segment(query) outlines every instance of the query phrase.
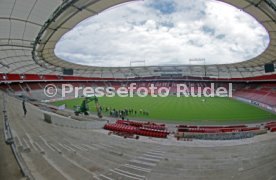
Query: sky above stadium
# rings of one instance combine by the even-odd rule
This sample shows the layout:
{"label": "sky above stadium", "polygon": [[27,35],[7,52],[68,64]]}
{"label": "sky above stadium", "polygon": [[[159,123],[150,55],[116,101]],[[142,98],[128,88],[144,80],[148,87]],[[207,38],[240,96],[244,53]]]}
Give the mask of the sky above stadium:
{"label": "sky above stadium", "polygon": [[123,4],[107,10],[80,23],[69,32],[64,35],[56,45],[55,52],[57,56],[67,61],[79,64],[95,66],[112,67],[121,67],[130,66],[130,61],[132,66],[157,65],[201,64],[204,62],[190,62],[190,59],[205,59],[205,64],[219,64],[239,62],[253,58],[263,52],[268,45],[269,39],[267,32],[253,17],[227,4],[221,2],[210,0],[144,0]]}

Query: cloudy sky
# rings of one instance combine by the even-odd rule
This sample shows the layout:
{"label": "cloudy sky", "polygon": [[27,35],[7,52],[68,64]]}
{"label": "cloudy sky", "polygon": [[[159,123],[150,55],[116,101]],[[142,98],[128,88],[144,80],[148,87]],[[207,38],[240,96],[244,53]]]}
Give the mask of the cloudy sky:
{"label": "cloudy sky", "polygon": [[145,61],[146,65],[165,65],[188,64],[190,63],[189,59],[202,58],[206,59],[206,64],[219,64],[237,62],[247,60],[256,56],[264,51],[269,42],[269,38],[265,30],[255,19],[241,11],[231,6],[218,1],[208,0],[145,0],[135,2],[127,3],[107,10],[96,16],[87,19],[80,23],[73,29],[62,37],[56,46],[55,52],[57,56],[70,62],[87,65],[96,66],[122,66],[129,66],[132,60],[132,66],[140,66],[145,64],[143,63],[134,63],[134,61]]}

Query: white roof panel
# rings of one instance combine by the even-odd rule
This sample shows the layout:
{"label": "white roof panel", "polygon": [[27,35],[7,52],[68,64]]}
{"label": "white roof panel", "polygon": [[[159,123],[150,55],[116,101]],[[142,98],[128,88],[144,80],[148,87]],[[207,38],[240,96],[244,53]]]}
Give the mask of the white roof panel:
{"label": "white roof panel", "polygon": [[[48,73],[62,74],[61,67],[76,69],[75,73],[81,75],[86,75],[98,77],[119,77],[136,76],[159,75],[163,73],[155,70],[165,69],[171,71],[177,68],[183,70],[180,72],[184,75],[204,76],[206,70],[208,75],[223,77],[243,77],[263,74],[263,64],[276,61],[276,18],[275,10],[264,1],[256,0],[220,0],[243,10],[251,15],[264,25],[270,36],[270,43],[268,48],[259,56],[247,61],[239,63],[219,65],[197,66],[174,66],[158,67],[160,66],[123,68],[109,67],[104,68],[79,65],[67,62],[55,56],[54,49],[56,44],[62,36],[82,20],[101,12],[109,8],[131,0],[82,0],[76,1],[50,0],[1,0],[0,5],[0,73],[41,73],[50,74]],[[32,56],[32,50],[35,57]],[[44,64],[47,65],[45,69]]]}

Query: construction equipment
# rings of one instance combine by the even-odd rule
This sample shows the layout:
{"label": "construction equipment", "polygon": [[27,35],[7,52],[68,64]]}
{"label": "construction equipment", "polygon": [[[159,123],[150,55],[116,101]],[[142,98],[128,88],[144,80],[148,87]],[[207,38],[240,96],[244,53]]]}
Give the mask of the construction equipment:
{"label": "construction equipment", "polygon": [[80,106],[75,106],[75,112],[74,112],[77,117],[80,114],[89,115],[89,103],[93,101],[94,101],[96,106],[97,114],[99,118],[102,118],[101,108],[99,102],[98,103],[98,98],[95,96],[91,96],[93,97],[85,97]]}

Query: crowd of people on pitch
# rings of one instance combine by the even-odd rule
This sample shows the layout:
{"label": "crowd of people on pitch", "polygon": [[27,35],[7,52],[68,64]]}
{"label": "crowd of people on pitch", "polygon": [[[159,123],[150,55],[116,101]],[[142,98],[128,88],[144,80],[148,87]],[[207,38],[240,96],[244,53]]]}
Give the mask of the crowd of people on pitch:
{"label": "crowd of people on pitch", "polygon": [[112,117],[114,117],[119,118],[117,117],[124,118],[130,116],[149,116],[149,112],[143,109],[137,110],[131,108],[127,109],[129,108],[121,109],[117,109],[113,108],[113,109],[109,107],[100,107],[100,110],[105,112],[106,113],[110,113],[108,114]]}

